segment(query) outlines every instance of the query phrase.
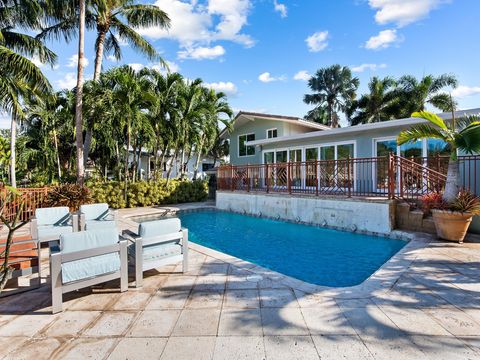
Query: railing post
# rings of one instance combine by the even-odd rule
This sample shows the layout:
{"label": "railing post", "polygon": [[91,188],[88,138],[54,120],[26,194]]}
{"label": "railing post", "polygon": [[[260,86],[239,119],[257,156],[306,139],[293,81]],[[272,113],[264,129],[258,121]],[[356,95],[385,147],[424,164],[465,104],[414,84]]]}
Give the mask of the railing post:
{"label": "railing post", "polygon": [[387,169],[388,175],[388,186],[387,184],[388,190],[388,198],[393,200],[394,196],[394,190],[393,186],[394,182],[394,169],[393,171],[394,161],[393,154],[389,152],[388,159],[388,171]]}
{"label": "railing post", "polygon": [[266,188],[266,192],[269,193],[269,172],[268,163],[266,163],[265,166],[266,175],[265,176]]}
{"label": "railing post", "polygon": [[250,192],[250,184],[249,169],[249,165],[247,165],[246,172],[247,188],[247,192]]}
{"label": "railing post", "polygon": [[291,163],[289,162],[287,162],[287,186],[289,194],[291,194]]}
{"label": "railing post", "polygon": [[350,158],[348,155],[346,160],[347,162],[347,175],[348,193],[348,198],[352,197],[351,196],[351,179],[350,172],[351,168],[350,163]]}
{"label": "railing post", "polygon": [[231,166],[231,190],[233,193],[234,189],[234,169],[232,164]]}
{"label": "railing post", "polygon": [[317,160],[315,160],[315,173],[316,191],[316,196],[320,195],[319,194],[319,182],[320,176],[319,161]]}

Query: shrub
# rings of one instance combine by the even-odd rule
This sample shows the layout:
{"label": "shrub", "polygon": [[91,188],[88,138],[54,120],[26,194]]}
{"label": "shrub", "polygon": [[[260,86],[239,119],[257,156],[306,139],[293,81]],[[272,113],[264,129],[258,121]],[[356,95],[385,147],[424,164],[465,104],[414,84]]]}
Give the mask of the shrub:
{"label": "shrub", "polygon": [[157,181],[142,181],[127,184],[127,201],[125,201],[124,192],[124,183],[115,181],[103,182],[92,182],[88,184],[95,202],[106,202],[113,208],[138,207],[193,202],[206,201],[208,194],[208,189],[207,182],[199,180],[194,181],[180,180],[175,179],[171,180],[167,183],[165,179]]}
{"label": "shrub", "polygon": [[75,211],[79,209],[80,205],[84,204],[88,204],[93,202],[93,198],[90,190],[85,186],[80,186],[76,184],[60,184],[50,188],[46,197],[45,197],[43,206],[48,207],[65,206],[69,207],[70,211]]}
{"label": "shrub", "polygon": [[448,205],[443,199],[442,194],[438,192],[434,192],[424,195],[421,199],[423,207],[423,210],[426,215],[430,214],[431,210],[434,209],[445,209],[449,206]]}
{"label": "shrub", "polygon": [[452,211],[456,211],[464,213],[480,214],[480,198],[471,193],[467,191],[461,190],[453,202],[450,207]]}

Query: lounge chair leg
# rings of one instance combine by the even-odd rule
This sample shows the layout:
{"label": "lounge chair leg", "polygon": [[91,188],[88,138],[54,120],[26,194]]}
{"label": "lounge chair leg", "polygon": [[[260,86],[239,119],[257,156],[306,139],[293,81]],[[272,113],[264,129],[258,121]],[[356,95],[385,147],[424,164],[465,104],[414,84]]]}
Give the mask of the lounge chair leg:
{"label": "lounge chair leg", "polygon": [[120,241],[120,256],[121,264],[120,269],[121,273],[120,284],[120,292],[124,292],[128,290],[128,267],[127,246],[127,241]]}
{"label": "lounge chair leg", "polygon": [[50,261],[51,279],[52,308],[52,313],[54,314],[63,311],[62,306],[63,298],[61,276],[61,259],[60,254],[52,254]]}
{"label": "lounge chair leg", "polygon": [[143,244],[142,239],[137,239],[135,243],[135,287],[138,288],[142,287],[143,283]]}
{"label": "lounge chair leg", "polygon": [[183,258],[182,269],[183,273],[189,272],[188,271],[188,251],[189,253],[188,244],[188,230],[186,229],[182,229],[183,236],[182,243]]}

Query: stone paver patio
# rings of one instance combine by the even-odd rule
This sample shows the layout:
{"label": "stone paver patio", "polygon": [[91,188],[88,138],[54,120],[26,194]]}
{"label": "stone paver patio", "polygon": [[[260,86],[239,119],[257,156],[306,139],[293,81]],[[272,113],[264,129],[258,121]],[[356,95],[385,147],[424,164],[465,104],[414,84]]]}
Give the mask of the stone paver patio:
{"label": "stone paver patio", "polygon": [[[43,286],[37,290],[0,299],[0,358],[11,359],[247,359],[480,359],[480,243],[454,244],[424,239],[422,246],[410,247],[404,255],[411,261],[394,263],[401,271],[394,281],[387,280],[385,286],[364,288],[360,291],[349,291],[351,296],[341,296],[326,289],[308,293],[289,280],[261,270],[251,264],[220,256],[192,245],[189,272],[182,275],[180,266],[170,266],[147,272],[142,289],[129,288],[128,292],[119,294],[117,283],[64,295],[64,313],[51,315],[49,286]],[[132,227],[128,221],[121,221],[121,227]],[[126,210],[122,215],[133,215],[134,211]]]}

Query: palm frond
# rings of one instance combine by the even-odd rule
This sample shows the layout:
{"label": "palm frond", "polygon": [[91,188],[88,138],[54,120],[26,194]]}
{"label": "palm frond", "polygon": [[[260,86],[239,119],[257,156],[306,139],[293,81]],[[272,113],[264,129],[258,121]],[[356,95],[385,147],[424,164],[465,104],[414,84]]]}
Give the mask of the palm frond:
{"label": "palm frond", "polygon": [[448,128],[443,119],[438,116],[435,114],[429,112],[423,111],[419,111],[421,112],[415,112],[411,115],[412,117],[424,119],[430,121],[430,122],[444,130],[447,130]]}
{"label": "palm frond", "polygon": [[447,142],[451,140],[440,130],[434,127],[427,124],[420,124],[412,127],[410,129],[404,130],[397,136],[397,142],[400,146],[406,143],[411,143],[426,138],[433,138],[442,140]]}
{"label": "palm frond", "polygon": [[170,26],[170,19],[166,12],[165,12],[158,7],[154,5],[149,5],[137,4],[135,5],[130,5],[124,6],[121,10],[121,14],[128,20],[128,24],[136,28],[143,27],[148,27],[155,26],[159,27],[163,29],[168,29]]}

